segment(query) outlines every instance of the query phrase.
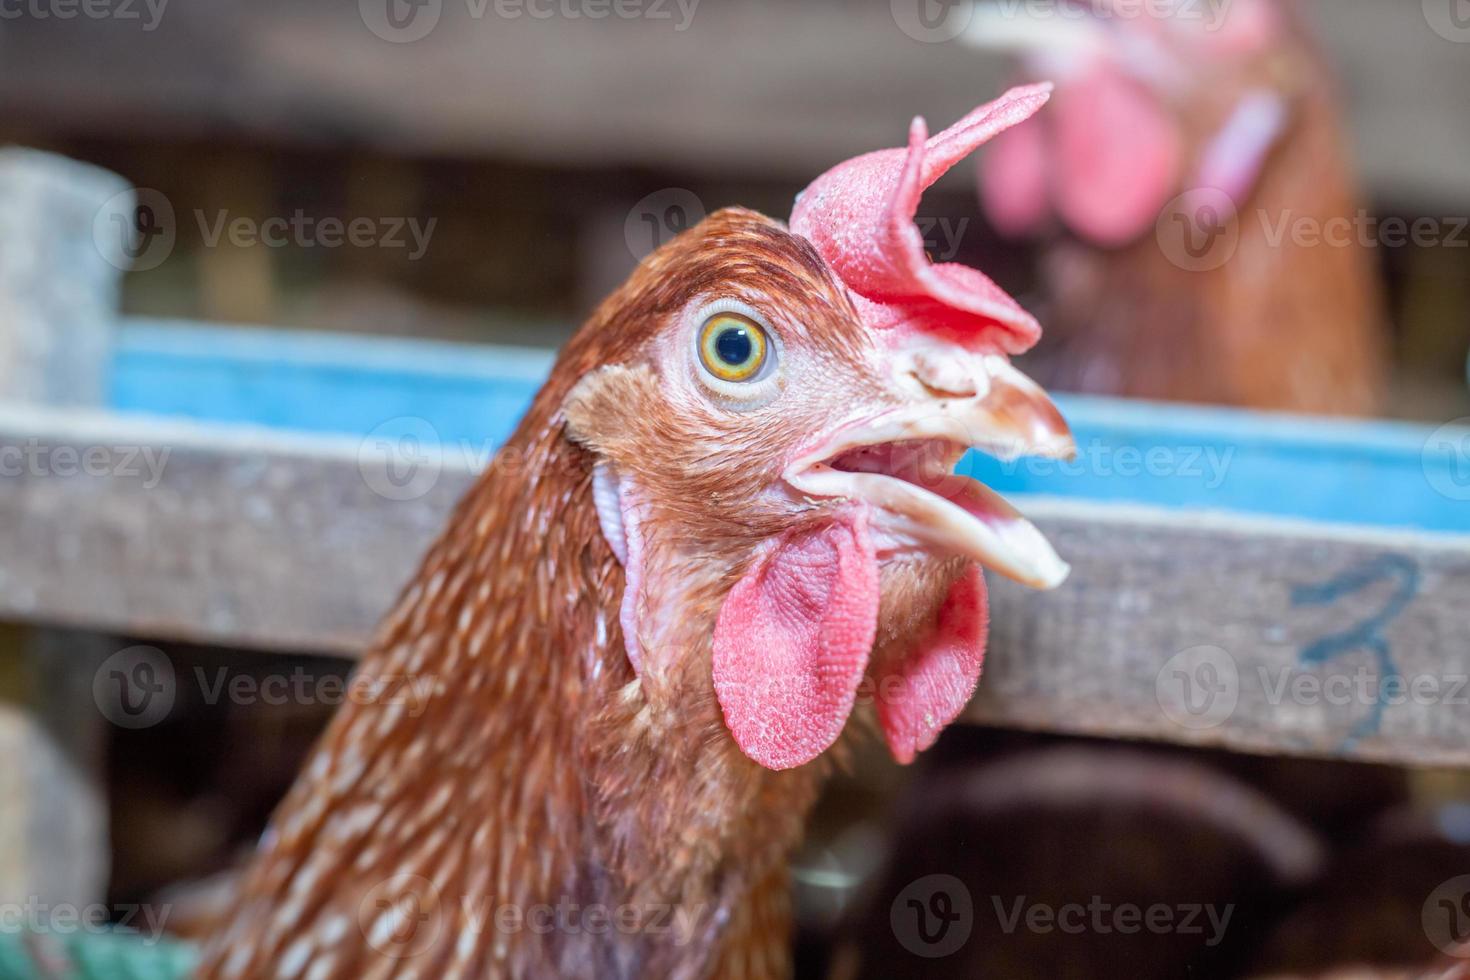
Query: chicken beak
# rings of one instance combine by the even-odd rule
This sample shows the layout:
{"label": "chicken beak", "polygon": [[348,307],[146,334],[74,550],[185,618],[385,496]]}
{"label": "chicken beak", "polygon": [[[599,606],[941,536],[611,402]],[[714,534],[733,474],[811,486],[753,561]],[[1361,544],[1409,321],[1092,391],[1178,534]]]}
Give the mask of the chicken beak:
{"label": "chicken beak", "polygon": [[1059,411],[1041,388],[998,356],[986,358],[973,386],[944,382],[943,389],[968,387],[969,391],[937,390],[923,380],[925,394],[896,409],[846,424],[809,451],[803,452],[785,471],[786,484],[809,498],[851,500],[870,505],[872,524],[885,556],[919,553],[966,557],[1026,585],[1047,590],[1063,583],[1070,570],[1039,531],[1006,501],[981,483],[952,471],[967,449],[975,448],[1002,459],[1033,455],[1067,459],[1075,455],[1075,443]]}

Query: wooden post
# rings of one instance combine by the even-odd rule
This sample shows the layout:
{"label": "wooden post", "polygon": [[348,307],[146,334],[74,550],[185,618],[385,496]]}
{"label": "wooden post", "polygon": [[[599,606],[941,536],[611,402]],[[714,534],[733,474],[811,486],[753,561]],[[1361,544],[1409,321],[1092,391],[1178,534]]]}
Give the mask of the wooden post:
{"label": "wooden post", "polygon": [[122,234],[132,228],[133,196],[127,184],[114,174],[58,156],[19,148],[0,148],[0,399],[58,405],[96,405],[103,400],[122,270],[127,266]]}
{"label": "wooden post", "polygon": [[[49,406],[96,406],[104,402],[122,274],[126,266],[134,219],[134,195],[125,181],[111,173],[49,153],[17,148],[0,148],[0,400]],[[11,678],[10,704],[0,710],[0,748],[9,760],[0,783],[0,845],[10,857],[0,863],[0,902],[83,905],[103,898],[108,864],[106,797],[102,776],[107,722],[92,699],[92,674],[110,642],[97,635],[34,629],[0,643],[0,672]],[[0,583],[0,588],[23,589],[21,583]]]}

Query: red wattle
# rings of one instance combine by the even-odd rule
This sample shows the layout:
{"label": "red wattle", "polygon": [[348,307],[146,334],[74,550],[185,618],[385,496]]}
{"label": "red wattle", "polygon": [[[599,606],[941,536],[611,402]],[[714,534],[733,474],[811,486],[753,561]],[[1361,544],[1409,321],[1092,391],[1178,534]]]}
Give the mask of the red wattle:
{"label": "red wattle", "polygon": [[1055,134],[1057,208],[1072,230],[1104,247],[1121,246],[1152,230],[1159,215],[1181,177],[1184,139],[1163,105],[1143,85],[1110,66],[1100,66],[1083,78],[1067,84],[1059,93],[1050,121]]}
{"label": "red wattle", "polygon": [[931,633],[915,645],[907,657],[876,678],[877,712],[880,725],[893,757],[902,764],[911,763],[917,754],[931,746],[942,730],[959,715],[976,689],[982,671],[988,624],[987,592],[981,569],[973,564],[953,586],[940,609]]}
{"label": "red wattle", "polygon": [[813,760],[835,742],[848,720],[871,653],[879,604],[879,570],[864,510],[856,510],[823,527],[788,534],[757,560],[731,590],[720,609],[713,636],[713,682],[727,725],[740,749],[754,761],[772,770],[790,769]]}

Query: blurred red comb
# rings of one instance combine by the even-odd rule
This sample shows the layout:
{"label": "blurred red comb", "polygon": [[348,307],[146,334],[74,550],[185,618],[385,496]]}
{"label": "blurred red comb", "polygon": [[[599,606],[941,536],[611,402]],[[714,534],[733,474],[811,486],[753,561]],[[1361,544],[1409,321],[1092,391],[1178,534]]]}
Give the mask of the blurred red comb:
{"label": "blurred red comb", "polygon": [[957,264],[931,264],[925,255],[922,235],[913,220],[923,191],[966,156],[998,134],[1030,118],[1048,101],[1053,87],[1048,83],[1012,89],[995,102],[977,108],[951,127],[929,139],[923,118],[913,119],[907,147],[872,152],[837,165],[810,184],[797,198],[790,223],[792,231],[809,239],[852,294],[866,323],[875,328],[935,331],[971,347],[1012,354],[1031,348],[1040,336],[1040,325],[1017,302],[976,269]]}

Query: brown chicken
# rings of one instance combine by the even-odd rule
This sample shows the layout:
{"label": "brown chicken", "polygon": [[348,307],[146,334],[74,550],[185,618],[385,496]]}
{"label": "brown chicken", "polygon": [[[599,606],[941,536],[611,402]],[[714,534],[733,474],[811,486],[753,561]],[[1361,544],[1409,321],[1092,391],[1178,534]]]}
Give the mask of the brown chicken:
{"label": "brown chicken", "polygon": [[[1006,359],[1036,340],[1037,323],[975,269],[926,263],[913,217],[922,190],[986,139],[1037,111],[1050,91],[1040,86],[1014,91],[931,139],[916,119],[907,147],[870,154],[835,168],[807,189],[787,226],[743,209],[722,210],[649,257],[568,344],[518,430],[456,512],[359,668],[385,697],[344,707],[273,820],[230,924],[211,941],[202,977],[777,977],[789,972],[786,862],[856,704],[869,713],[900,762],[928,746],[963,707],[979,679],[987,617],[980,563],[1040,588],[1058,584],[1068,570],[1037,531],[982,485],[950,472],[967,447],[1067,455],[1072,439],[1048,398]],[[390,695],[410,677],[432,679],[433,697],[413,711]]]}
{"label": "brown chicken", "polygon": [[1016,5],[1003,0],[973,21],[967,37],[982,47],[1024,51],[1023,70],[1058,79],[1055,107],[1044,117],[1006,134],[986,156],[981,181],[986,210],[1003,234],[1043,238],[1042,268],[1049,337],[1026,367],[1044,384],[1064,390],[1319,413],[1373,414],[1380,401],[1385,353],[1377,273],[1365,241],[1359,199],[1347,164],[1333,78],[1289,4],[1272,0],[1138,4],[1129,0],[1063,1],[1046,17],[1028,19]]}

